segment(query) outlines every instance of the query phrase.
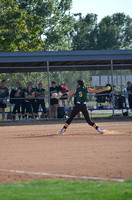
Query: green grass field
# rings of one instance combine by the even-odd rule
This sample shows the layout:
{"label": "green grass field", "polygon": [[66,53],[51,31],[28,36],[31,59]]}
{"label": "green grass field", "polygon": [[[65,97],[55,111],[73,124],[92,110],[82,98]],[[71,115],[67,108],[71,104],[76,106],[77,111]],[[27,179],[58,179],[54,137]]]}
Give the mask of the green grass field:
{"label": "green grass field", "polygon": [[0,184],[0,200],[61,200],[114,200],[132,200],[132,180],[129,180],[125,182],[120,183],[114,182],[104,182],[82,181],[74,181],[62,180],[58,180],[52,179],[54,180],[44,180],[28,182],[24,182],[9,184]]}

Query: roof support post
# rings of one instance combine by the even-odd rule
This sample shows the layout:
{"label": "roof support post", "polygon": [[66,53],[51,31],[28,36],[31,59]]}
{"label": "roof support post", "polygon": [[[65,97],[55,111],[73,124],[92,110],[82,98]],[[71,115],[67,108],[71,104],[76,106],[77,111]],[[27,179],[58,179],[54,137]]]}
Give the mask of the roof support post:
{"label": "roof support post", "polygon": [[49,65],[49,61],[47,61],[47,71],[48,85],[48,96],[49,110],[49,118],[51,118],[51,114],[50,101],[50,83],[49,74],[49,70],[50,66]]}
{"label": "roof support post", "polygon": [[27,72],[27,83],[29,83],[29,72]]}
{"label": "roof support post", "polygon": [[61,70],[61,84],[63,84],[63,72]]}
{"label": "roof support post", "polygon": [[112,109],[113,107],[112,112],[113,117],[114,115],[114,85],[113,81],[114,71],[113,64],[113,60],[111,60],[111,77],[112,91]]}
{"label": "roof support post", "polygon": [[80,71],[80,79],[83,80],[83,73],[84,72]]}

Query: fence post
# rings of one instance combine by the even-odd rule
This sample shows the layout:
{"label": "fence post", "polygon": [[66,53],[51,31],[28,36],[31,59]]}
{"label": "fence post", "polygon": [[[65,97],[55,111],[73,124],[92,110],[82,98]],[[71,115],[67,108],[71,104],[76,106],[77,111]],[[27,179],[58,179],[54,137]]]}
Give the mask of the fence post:
{"label": "fence post", "polygon": [[80,71],[80,79],[83,80],[83,73],[84,72]]}
{"label": "fence post", "polygon": [[61,84],[63,84],[63,72],[61,72]]}
{"label": "fence post", "polygon": [[51,118],[51,114],[50,103],[50,85],[49,72],[49,61],[47,61],[47,71],[48,85],[48,97],[49,109],[48,107],[49,111],[49,118]]}
{"label": "fence post", "polygon": [[27,83],[29,83],[29,72],[27,72]]}
{"label": "fence post", "polygon": [[113,106],[112,113],[113,117],[114,115],[114,90],[113,77],[114,72],[113,69],[114,71],[113,66],[113,60],[111,60],[111,76],[112,90],[112,108]]}

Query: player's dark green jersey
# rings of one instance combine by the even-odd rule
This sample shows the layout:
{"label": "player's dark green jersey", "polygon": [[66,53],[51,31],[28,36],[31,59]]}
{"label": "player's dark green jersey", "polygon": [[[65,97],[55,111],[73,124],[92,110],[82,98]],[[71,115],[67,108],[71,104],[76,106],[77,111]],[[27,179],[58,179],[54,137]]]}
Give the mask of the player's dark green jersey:
{"label": "player's dark green jersey", "polygon": [[33,87],[29,93],[28,89],[26,92],[28,96],[32,96],[33,92],[34,94],[34,90]]}
{"label": "player's dark green jersey", "polygon": [[44,95],[45,89],[42,88],[42,89],[37,88],[36,90],[37,94],[37,96],[39,96]]}
{"label": "player's dark green jersey", "polygon": [[23,91],[22,87],[19,87],[16,92],[16,94],[19,90],[20,91],[19,94],[18,98],[23,97]]}
{"label": "player's dark green jersey", "polygon": [[32,91],[35,92],[36,90],[36,88],[32,88]]}
{"label": "player's dark green jersey", "polygon": [[87,100],[87,94],[88,92],[86,88],[85,88],[80,87],[76,89],[76,94],[75,92],[76,98],[76,102],[78,102],[82,104],[86,102]]}
{"label": "player's dark green jersey", "polygon": [[127,86],[128,97],[132,98],[132,86],[128,87]]}

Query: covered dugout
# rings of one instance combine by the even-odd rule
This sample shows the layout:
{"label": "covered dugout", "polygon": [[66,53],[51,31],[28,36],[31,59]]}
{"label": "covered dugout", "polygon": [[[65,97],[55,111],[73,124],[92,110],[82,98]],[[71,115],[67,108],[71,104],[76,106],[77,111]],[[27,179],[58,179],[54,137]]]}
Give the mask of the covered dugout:
{"label": "covered dugout", "polygon": [[[132,70],[132,50],[87,50],[85,51],[64,51],[36,52],[4,52],[0,53],[0,73],[7,73],[28,72],[47,72],[48,74],[48,88],[50,87],[49,76],[49,72],[58,71],[73,71],[106,70],[111,70],[111,77],[113,77],[114,70]],[[113,87],[113,78],[111,78],[112,82],[111,83]],[[113,115],[114,113],[114,108],[113,110]]]}

